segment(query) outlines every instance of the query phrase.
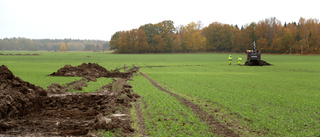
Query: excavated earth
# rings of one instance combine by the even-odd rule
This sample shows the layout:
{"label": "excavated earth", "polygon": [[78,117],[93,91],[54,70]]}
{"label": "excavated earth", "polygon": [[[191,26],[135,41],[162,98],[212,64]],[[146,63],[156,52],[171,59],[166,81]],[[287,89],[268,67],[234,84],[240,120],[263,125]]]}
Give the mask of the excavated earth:
{"label": "excavated earth", "polygon": [[93,77],[97,78],[102,77],[111,77],[126,78],[131,77],[136,73],[137,69],[136,67],[133,68],[126,72],[119,72],[119,70],[117,69],[113,71],[109,71],[103,67],[97,64],[93,63],[87,63],[89,64],[84,63],[78,66],[74,67],[73,67],[70,65],[66,65],[62,68],[57,71],[49,75],[52,76],[61,76],[80,77]]}
{"label": "excavated earth", "polygon": [[[90,63],[85,65],[83,64],[79,67],[64,67],[63,73],[57,72],[64,76],[78,76],[82,75],[84,78],[78,81],[72,82],[65,85],[53,84],[49,86],[47,90],[24,81],[15,75],[4,65],[0,66],[0,136],[95,136],[99,130],[122,131],[121,136],[132,136],[134,130],[131,126],[132,121],[130,115],[131,102],[140,97],[132,90],[132,86],[126,83],[137,69],[133,69],[126,73],[117,72],[113,74],[102,67]],[[97,76],[117,76],[121,77],[102,87],[101,91],[92,93],[80,93],[66,92],[73,89],[81,90],[82,86],[85,86],[87,81],[94,81]],[[67,69],[73,71],[64,71]],[[82,71],[81,74],[77,69]]]}
{"label": "excavated earth", "polygon": [[261,60],[256,64],[255,64],[252,62],[246,61],[245,64],[247,66],[260,66],[271,65],[273,65],[265,61]]}

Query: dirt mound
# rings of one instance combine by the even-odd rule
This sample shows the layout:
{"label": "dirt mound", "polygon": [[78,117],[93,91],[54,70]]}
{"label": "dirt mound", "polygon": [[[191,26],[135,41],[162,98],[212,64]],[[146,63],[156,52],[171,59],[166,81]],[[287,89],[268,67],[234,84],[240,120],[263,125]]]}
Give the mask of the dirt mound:
{"label": "dirt mound", "polygon": [[[1,119],[6,118],[13,118],[30,113],[31,112],[38,111],[41,107],[39,98],[41,97],[39,96],[46,96],[47,94],[44,89],[41,88],[29,83],[22,80],[18,77],[13,75],[13,74],[6,66],[2,65],[1,67],[0,65],[0,117]],[[1,125],[0,123],[0,128],[2,128]]]}
{"label": "dirt mound", "polygon": [[104,68],[97,64],[93,63],[87,63],[89,64],[84,63],[78,66],[74,67],[73,67],[70,65],[66,65],[62,68],[57,71],[49,75],[52,76],[65,76],[78,77],[89,76],[97,78],[101,77],[105,77],[106,76],[108,71]]}
{"label": "dirt mound", "polygon": [[94,93],[80,93],[64,92],[71,88],[82,88],[82,86],[92,79],[85,77],[81,80],[72,82],[62,86],[58,84],[51,84],[46,91],[40,87],[36,87],[35,85],[28,83],[13,75],[11,71],[5,66],[0,66],[0,135],[19,136],[95,136],[94,133],[101,129],[115,132],[121,130],[121,136],[129,135],[133,136],[134,129],[131,127],[132,123],[130,115],[131,101],[135,101],[139,96],[132,90],[132,86],[127,83],[127,79],[120,78],[102,87],[102,91]]}
{"label": "dirt mound", "polygon": [[66,65],[62,68],[58,70],[58,71],[51,74],[48,76],[61,76],[80,77],[85,77],[83,76],[90,77],[98,78],[101,77],[113,77],[124,78],[128,78],[132,77],[135,72],[136,74],[136,72],[138,68],[136,67],[135,67],[127,72],[119,72],[118,68],[114,71],[109,71],[103,67],[97,64],[93,63],[84,63],[78,66],[74,67],[73,67],[70,65]]}
{"label": "dirt mound", "polygon": [[273,65],[265,61],[261,60],[258,62],[254,62],[246,61],[245,64],[247,66],[260,66],[271,65]]}

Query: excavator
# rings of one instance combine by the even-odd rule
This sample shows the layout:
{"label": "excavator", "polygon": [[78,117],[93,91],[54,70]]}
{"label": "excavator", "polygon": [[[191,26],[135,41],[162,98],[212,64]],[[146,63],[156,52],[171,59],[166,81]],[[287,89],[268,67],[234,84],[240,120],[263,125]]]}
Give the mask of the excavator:
{"label": "excavator", "polygon": [[257,66],[270,65],[272,65],[268,63],[262,60],[261,61],[261,56],[260,51],[256,49],[256,44],[254,40],[253,43],[253,49],[251,50],[247,50],[247,62],[246,60],[245,65],[250,66]]}

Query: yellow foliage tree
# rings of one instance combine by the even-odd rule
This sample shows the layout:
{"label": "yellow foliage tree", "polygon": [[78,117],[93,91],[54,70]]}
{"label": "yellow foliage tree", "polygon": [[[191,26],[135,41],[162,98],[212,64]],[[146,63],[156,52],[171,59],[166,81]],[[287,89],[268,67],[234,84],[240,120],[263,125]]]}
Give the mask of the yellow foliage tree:
{"label": "yellow foliage tree", "polygon": [[192,22],[185,26],[184,29],[183,34],[183,38],[182,42],[188,51],[196,52],[199,51],[205,51],[206,47],[206,38],[202,35],[201,34],[200,30],[198,29],[198,25],[196,23]]}
{"label": "yellow foliage tree", "polygon": [[60,47],[60,51],[66,51],[67,49],[66,44],[64,43],[62,43]]}

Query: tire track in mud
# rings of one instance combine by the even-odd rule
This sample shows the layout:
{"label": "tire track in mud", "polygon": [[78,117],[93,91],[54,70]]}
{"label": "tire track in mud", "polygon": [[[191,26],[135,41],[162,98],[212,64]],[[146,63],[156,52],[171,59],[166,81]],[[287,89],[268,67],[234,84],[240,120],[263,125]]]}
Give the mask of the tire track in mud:
{"label": "tire track in mud", "polygon": [[192,109],[193,113],[197,115],[201,121],[206,123],[213,133],[223,136],[234,137],[238,137],[240,136],[233,131],[226,126],[221,123],[216,119],[215,119],[213,115],[211,115],[207,112],[201,108],[197,105],[190,101],[180,96],[165,89],[161,86],[155,81],[149,77],[145,74],[139,71],[141,75],[147,79],[156,87],[160,90],[165,92],[174,97],[183,105]]}
{"label": "tire track in mud", "polygon": [[136,111],[137,119],[138,127],[138,131],[139,135],[143,137],[146,136],[147,136],[146,133],[147,128],[146,128],[145,124],[145,120],[143,114],[143,113],[140,107],[140,102],[138,99],[134,104],[134,106]]}

